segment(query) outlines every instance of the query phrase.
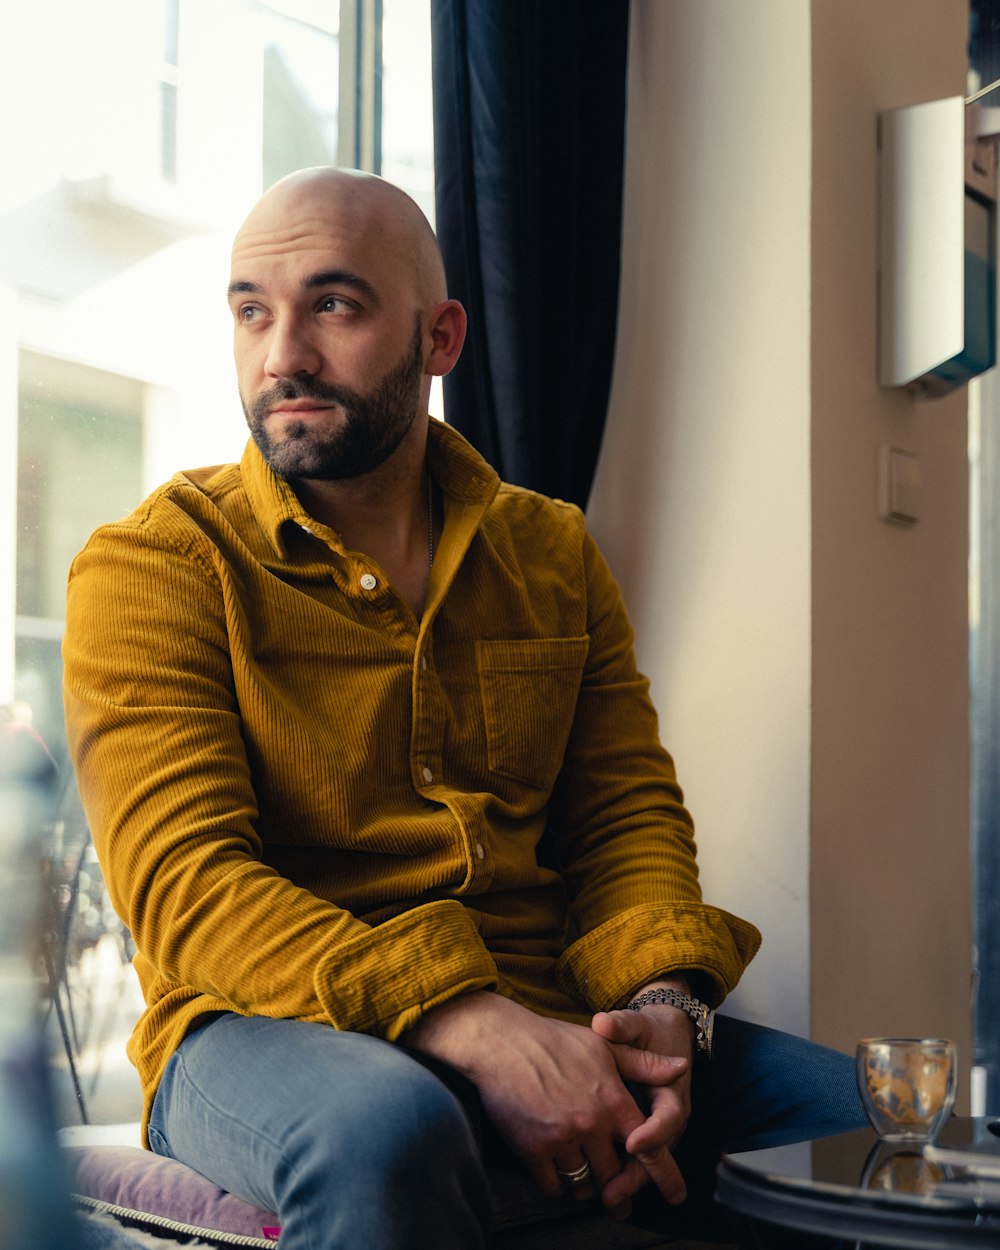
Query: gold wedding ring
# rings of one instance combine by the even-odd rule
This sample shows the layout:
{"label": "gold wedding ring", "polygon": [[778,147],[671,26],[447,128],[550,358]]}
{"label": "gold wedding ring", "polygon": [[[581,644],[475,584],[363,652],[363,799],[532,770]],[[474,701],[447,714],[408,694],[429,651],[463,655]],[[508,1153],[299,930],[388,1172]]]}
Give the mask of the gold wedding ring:
{"label": "gold wedding ring", "polygon": [[571,1187],[578,1187],[589,1183],[591,1176],[591,1168],[589,1162],[585,1161],[580,1167],[572,1171],[566,1172],[557,1168],[557,1174],[561,1177],[565,1184]]}

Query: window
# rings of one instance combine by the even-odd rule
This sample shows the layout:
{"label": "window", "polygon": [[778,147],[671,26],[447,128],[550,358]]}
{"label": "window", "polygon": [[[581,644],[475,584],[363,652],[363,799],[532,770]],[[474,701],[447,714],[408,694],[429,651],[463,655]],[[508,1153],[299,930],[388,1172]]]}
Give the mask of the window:
{"label": "window", "polygon": [[[151,487],[182,466],[237,458],[245,435],[229,361],[229,329],[221,299],[232,227],[262,188],[296,167],[324,163],[358,164],[361,158],[410,191],[429,214],[433,211],[429,0],[129,0],[34,0],[3,21],[14,46],[44,48],[51,68],[39,75],[35,57],[19,57],[4,84],[6,115],[29,119],[27,125],[5,127],[0,144],[8,176],[0,193],[0,342],[0,382],[12,403],[0,436],[16,468],[16,517],[6,513],[0,546],[0,704],[17,703],[20,715],[44,718],[38,727],[59,742],[58,665],[39,671],[39,637],[56,638],[67,559],[99,522],[129,510]],[[87,474],[99,461],[114,490],[85,501]],[[365,128],[378,131],[378,144],[363,140]],[[343,100],[362,101],[344,115]]]}
{"label": "window", "polygon": [[57,757],[65,757],[60,692],[54,678],[58,675],[66,570],[84,535],[111,516],[126,514],[142,494],[142,387],[128,379],[24,351],[19,362],[17,499],[18,503],[16,623],[16,666],[20,699],[30,707],[31,718]]}
{"label": "window", "polygon": [[69,561],[97,525],[129,511],[155,486],[180,468],[238,460],[247,433],[231,365],[230,323],[224,297],[232,230],[262,189],[296,167],[331,162],[385,172],[433,215],[429,0],[33,0],[6,9],[0,23],[8,47],[20,49],[0,81],[0,104],[11,123],[0,132],[0,372],[0,707],[35,725],[65,769],[60,656],[65,582]]}

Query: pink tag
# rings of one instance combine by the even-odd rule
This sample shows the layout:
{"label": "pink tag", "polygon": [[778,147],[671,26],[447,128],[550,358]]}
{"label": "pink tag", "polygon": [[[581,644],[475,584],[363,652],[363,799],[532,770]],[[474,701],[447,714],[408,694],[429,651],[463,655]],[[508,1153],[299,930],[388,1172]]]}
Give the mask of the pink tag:
{"label": "pink tag", "polygon": [[280,1235],[280,1226],[263,1226],[261,1231],[264,1238],[275,1241],[277,1242]]}

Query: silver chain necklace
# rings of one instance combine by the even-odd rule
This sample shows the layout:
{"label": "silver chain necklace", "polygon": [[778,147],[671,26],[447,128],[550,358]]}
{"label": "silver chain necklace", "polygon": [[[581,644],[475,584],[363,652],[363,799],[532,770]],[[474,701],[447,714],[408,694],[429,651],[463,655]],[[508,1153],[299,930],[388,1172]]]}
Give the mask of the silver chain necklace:
{"label": "silver chain necklace", "polygon": [[433,492],[433,482],[428,469],[427,476],[428,533],[428,569],[432,567],[435,552],[434,529]]}

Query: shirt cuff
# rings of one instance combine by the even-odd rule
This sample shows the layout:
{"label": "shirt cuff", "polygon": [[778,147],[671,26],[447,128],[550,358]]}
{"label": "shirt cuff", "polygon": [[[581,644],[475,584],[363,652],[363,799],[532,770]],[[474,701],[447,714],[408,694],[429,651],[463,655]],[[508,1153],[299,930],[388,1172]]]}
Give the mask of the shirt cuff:
{"label": "shirt cuff", "polygon": [[714,1007],[736,986],[744,970],[760,947],[761,935],[753,925],[725,911],[697,902],[646,904],[630,909],[583,935],[566,950],[559,963],[559,978],[564,989],[594,1010],[608,1010],[622,1005],[639,986],[675,971],[695,970],[706,974],[713,991],[708,998]]}
{"label": "shirt cuff", "polygon": [[403,1032],[417,1023],[424,1013],[460,993],[497,987],[498,971],[468,910],[455,900],[444,900],[411,909],[339,944],[319,960],[314,974],[315,991],[332,1025],[338,1029],[375,1034],[394,1042]]}

